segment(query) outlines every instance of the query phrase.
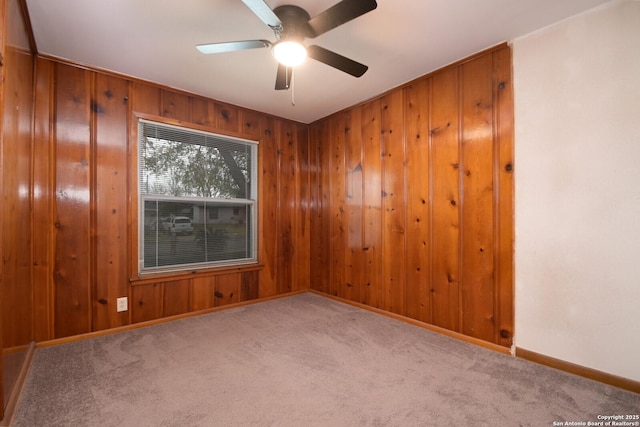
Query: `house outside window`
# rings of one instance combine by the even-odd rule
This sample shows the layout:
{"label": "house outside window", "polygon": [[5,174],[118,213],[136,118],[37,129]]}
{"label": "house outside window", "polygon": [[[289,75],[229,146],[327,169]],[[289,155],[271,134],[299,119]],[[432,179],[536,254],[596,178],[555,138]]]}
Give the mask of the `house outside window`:
{"label": "house outside window", "polygon": [[139,273],[231,266],[257,262],[256,248],[257,200],[257,143],[194,129],[140,119],[138,123],[139,201]]}

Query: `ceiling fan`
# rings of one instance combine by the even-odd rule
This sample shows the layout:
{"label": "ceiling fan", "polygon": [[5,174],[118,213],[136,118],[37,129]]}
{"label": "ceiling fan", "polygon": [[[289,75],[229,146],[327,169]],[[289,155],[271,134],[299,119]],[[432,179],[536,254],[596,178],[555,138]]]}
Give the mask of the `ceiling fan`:
{"label": "ceiling fan", "polygon": [[302,43],[305,38],[314,38],[362,15],[377,8],[376,0],[343,0],[312,18],[304,9],[293,5],[282,5],[272,10],[263,0],[242,0],[265,24],[273,30],[277,41],[273,43],[267,40],[250,40],[215,43],[197,45],[197,49],[204,54],[211,54],[258,48],[271,48],[274,55],[278,61],[278,66],[275,86],[275,90],[286,90],[290,87],[293,68],[301,63],[307,56],[313,59],[356,77],[362,76],[367,70],[368,66],[316,45],[305,47]]}

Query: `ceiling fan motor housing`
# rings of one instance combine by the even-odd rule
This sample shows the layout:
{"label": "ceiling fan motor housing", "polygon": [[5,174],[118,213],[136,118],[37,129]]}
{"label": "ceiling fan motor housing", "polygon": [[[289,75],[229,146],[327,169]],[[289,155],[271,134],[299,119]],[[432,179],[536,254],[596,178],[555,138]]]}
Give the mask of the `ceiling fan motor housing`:
{"label": "ceiling fan motor housing", "polygon": [[292,40],[301,41],[308,35],[309,29],[307,24],[311,16],[303,9],[297,6],[291,5],[282,5],[273,10],[274,14],[281,20],[283,28],[279,33],[280,40]]}

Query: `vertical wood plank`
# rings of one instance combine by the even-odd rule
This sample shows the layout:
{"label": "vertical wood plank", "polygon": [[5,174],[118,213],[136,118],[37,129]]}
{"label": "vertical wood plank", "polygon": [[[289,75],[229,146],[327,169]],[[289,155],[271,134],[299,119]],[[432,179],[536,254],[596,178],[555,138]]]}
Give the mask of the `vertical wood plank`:
{"label": "vertical wood plank", "polygon": [[320,154],[319,144],[320,126],[314,122],[309,128],[309,205],[310,227],[310,274],[309,278],[310,282],[310,289],[319,291],[323,291],[321,284],[321,275],[319,270],[321,253],[320,247],[321,229],[321,214],[320,179],[320,166],[319,162]]}
{"label": "vertical wood plank", "polygon": [[290,123],[281,122],[276,125],[278,146],[278,187],[277,191],[278,205],[278,228],[277,285],[278,293],[291,292],[294,286],[293,281],[296,276],[295,267],[297,237],[295,232],[296,228],[295,211],[298,207],[298,203],[296,191],[296,131],[294,125]]}
{"label": "vertical wood plank", "polygon": [[407,233],[408,237],[407,254],[407,269],[406,316],[426,322],[431,322],[430,261],[431,244],[430,215],[430,199],[429,128],[429,80],[423,79],[405,89],[406,115],[407,128],[406,135],[407,212]]}
{"label": "vertical wood plank", "polygon": [[496,266],[497,322],[495,342],[505,346],[510,347],[513,343],[514,309],[514,275],[513,258],[514,224],[513,206],[514,202],[514,188],[513,125],[514,121],[513,112],[513,89],[511,73],[511,49],[506,47],[493,53],[495,114],[496,139],[497,147],[494,167],[495,171],[497,190],[495,194],[497,206]]}
{"label": "vertical wood plank", "polygon": [[240,301],[247,301],[259,298],[259,271],[254,270],[252,271],[247,271],[242,273],[241,286],[240,297]]}
{"label": "vertical wood plank", "polygon": [[[128,158],[129,192],[131,210],[130,215],[131,215],[129,227],[129,255],[130,277],[138,277],[139,259],[138,247],[139,237],[137,223],[137,210],[139,205],[138,182],[138,143],[137,124],[132,124],[129,128]],[[160,116],[162,105],[162,91],[158,87],[134,81],[131,85],[131,107],[133,112]]]}
{"label": "vertical wood plank", "polygon": [[494,310],[494,258],[493,235],[494,231],[493,192],[493,118],[492,59],[490,55],[486,55],[461,65],[461,74],[462,160],[461,165],[463,174],[462,237],[462,253],[463,267],[461,275],[461,307],[463,314],[461,330],[464,334],[489,341],[493,340],[495,323]]}
{"label": "vertical wood plank", "polygon": [[161,91],[159,87],[139,82],[132,82],[132,110],[135,112],[149,114],[159,116],[161,115],[161,108],[162,104],[161,99]]}
{"label": "vertical wood plank", "polygon": [[345,146],[346,202],[345,211],[346,225],[345,270],[345,298],[358,302],[362,302],[364,293],[364,273],[365,265],[363,247],[363,162],[362,154],[363,148],[361,131],[362,127],[361,114],[360,109],[353,109],[347,113],[345,124]]}
{"label": "vertical wood plank", "polygon": [[[3,172],[4,168],[2,151],[4,150],[4,125],[3,121],[5,116],[4,109],[5,102],[4,98],[5,88],[5,80],[6,66],[3,64],[0,68],[0,189],[4,188]],[[9,373],[5,372],[5,369],[0,362],[0,403],[0,419],[4,419],[5,413],[5,407],[8,400],[8,391],[4,391],[9,389],[14,377]],[[6,0],[0,0],[0,26],[3,30],[0,33],[0,54],[3,59],[6,51],[5,38],[5,30],[7,22],[7,4]],[[0,260],[4,259],[3,248],[3,235],[2,228],[0,228]],[[0,225],[4,226],[5,216],[4,209],[0,209]],[[2,267],[0,263],[0,293],[2,290],[3,284],[2,273]],[[0,314],[0,331],[4,331],[6,326]],[[0,336],[0,350],[6,347],[1,333]],[[2,309],[1,305],[5,302],[0,299],[0,309]]]}
{"label": "vertical wood plank", "polygon": [[33,235],[38,237],[33,239],[34,325],[34,338],[36,342],[54,339],[54,295],[53,270],[54,266],[53,229],[52,219],[54,206],[53,199],[55,182],[53,178],[55,171],[54,157],[55,147],[53,135],[53,127],[54,73],[55,67],[52,61],[37,57],[35,67],[36,71],[35,90],[34,123],[34,132],[33,151],[38,154],[33,156]]}
{"label": "vertical wood plank", "polygon": [[381,134],[381,102],[378,98],[361,107],[363,152],[363,180],[364,184],[363,199],[363,234],[365,258],[364,281],[365,285],[363,299],[364,303],[377,308],[384,308],[384,292],[382,272],[382,255],[383,251],[382,230],[382,157]]}
{"label": "vertical wood plank", "polygon": [[405,172],[404,166],[405,156],[404,136],[403,91],[395,90],[382,98],[382,110],[381,121],[382,125],[383,167],[383,186],[382,190],[383,220],[383,280],[385,288],[385,309],[394,313],[403,315],[405,311],[406,277],[406,243],[405,239],[406,221]]}
{"label": "vertical wood plank", "polygon": [[311,240],[310,244],[311,250],[310,268],[311,272],[311,288],[321,292],[328,292],[328,271],[327,267],[329,260],[328,227],[328,216],[326,204],[326,186],[328,163],[322,161],[327,155],[328,150],[322,149],[328,142],[329,127],[326,120],[312,124],[310,131],[310,161],[311,175],[310,179],[311,185]]}
{"label": "vertical wood plank", "polygon": [[298,172],[296,181],[297,187],[297,207],[294,211],[296,218],[296,275],[293,288],[294,291],[310,289],[310,268],[311,256],[310,243],[311,235],[310,222],[311,222],[309,205],[310,191],[309,139],[308,126],[300,125],[296,125],[296,130],[297,134],[296,139],[296,167]]}
{"label": "vertical wood plank", "polygon": [[214,305],[217,307],[239,302],[240,300],[242,275],[239,273],[234,273],[232,274],[228,274],[217,276],[215,282],[215,294]]}
{"label": "vertical wood plank", "polygon": [[163,318],[163,308],[164,284],[158,282],[157,284],[134,286],[131,288],[132,302],[130,305],[132,323],[136,323]]}
{"label": "vertical wood plank", "polygon": [[331,257],[329,290],[330,294],[345,297],[346,291],[344,262],[345,262],[346,229],[345,221],[346,199],[345,176],[345,139],[346,117],[344,112],[330,118],[330,160],[329,165],[330,177],[329,210],[330,208],[329,241]]}
{"label": "vertical wood plank", "polygon": [[93,108],[96,130],[95,158],[93,163],[95,168],[95,214],[95,285],[93,303],[93,330],[101,330],[128,324],[128,312],[116,312],[116,299],[120,297],[129,297],[129,285],[127,273],[127,251],[122,249],[127,247],[127,196],[123,189],[127,187],[128,180],[127,169],[127,137],[129,82],[120,78],[98,74],[96,80]]}
{"label": "vertical wood plank", "polygon": [[191,118],[191,108],[189,96],[185,94],[165,89],[161,91],[161,116],[173,119],[188,122]]}
{"label": "vertical wood plank", "polygon": [[331,150],[332,124],[331,120],[327,119],[324,123],[322,130],[322,137],[321,144],[323,145],[320,163],[322,168],[321,173],[321,213],[322,233],[321,237],[322,253],[322,286],[328,294],[332,292],[331,261],[333,255],[331,252],[331,225],[332,221],[331,186],[331,178],[332,174],[331,167],[331,158],[332,154]]}
{"label": "vertical wood plank", "polygon": [[[2,107],[0,144],[0,201],[1,218],[0,244],[3,248],[0,266],[0,302],[2,306],[0,313],[4,327],[2,340],[3,350],[26,346],[32,339],[33,303],[31,215],[31,202],[27,192],[31,184],[32,174],[32,129],[33,93],[33,58],[31,54],[8,45],[5,52],[4,94]],[[9,363],[5,364],[8,381],[15,379],[17,372],[13,372]],[[14,354],[16,361],[15,369],[19,369],[21,361],[20,355]],[[19,16],[12,16],[13,19],[22,19],[18,10],[12,10]],[[6,392],[12,389],[8,386]]]}
{"label": "vertical wood plank", "polygon": [[196,97],[194,96],[190,98],[191,108],[191,122],[197,124],[210,127],[214,127],[216,125],[214,115],[215,115],[213,102],[204,98]]}
{"label": "vertical wood plank", "polygon": [[239,120],[241,127],[240,132],[248,138],[255,139],[259,138],[261,133],[260,130],[260,115],[256,112],[250,110],[246,110],[242,109],[240,112],[240,120]]}
{"label": "vertical wood plank", "polygon": [[90,204],[91,200],[90,163],[90,146],[91,136],[90,123],[91,101],[93,74],[85,70],[62,64],[56,64],[57,72],[56,101],[56,121],[55,125],[56,139],[56,217],[55,221],[56,233],[55,239],[56,243],[54,281],[55,279],[55,334],[57,338],[85,333],[91,330],[90,260],[91,244]]}
{"label": "vertical wood plank", "polygon": [[459,209],[460,202],[459,185],[459,115],[458,73],[456,68],[435,74],[432,78],[431,95],[431,125],[430,134],[431,142],[432,214],[431,227],[432,233],[431,266],[432,320],[434,325],[459,332],[459,306],[460,232]]}
{"label": "vertical wood plank", "polygon": [[186,313],[190,311],[190,302],[191,280],[187,279],[174,281],[164,283],[163,306],[163,317],[164,317]]}
{"label": "vertical wood plank", "polygon": [[330,149],[331,131],[331,120],[326,120],[322,127],[322,138],[320,144],[322,145],[320,162],[321,172],[320,178],[321,216],[322,232],[320,241],[322,248],[321,258],[322,286],[326,293],[331,293],[331,269],[329,268],[332,254],[331,253],[330,235],[331,227],[331,201],[330,197],[331,191],[331,170],[330,165],[331,153]]}
{"label": "vertical wood plank", "polygon": [[215,113],[216,127],[219,129],[234,132],[236,133],[240,131],[241,126],[239,124],[240,116],[238,108],[227,104],[219,103],[215,103]]}
{"label": "vertical wood plank", "polygon": [[260,250],[259,254],[261,262],[264,266],[260,275],[260,297],[266,297],[276,295],[277,291],[277,264],[279,231],[278,226],[279,221],[278,214],[279,207],[278,190],[278,148],[276,139],[275,120],[264,116],[261,120],[262,137],[259,144],[260,190],[259,203],[260,201],[259,227],[261,234],[259,241]]}
{"label": "vertical wood plank", "polygon": [[208,309],[214,306],[215,277],[199,277],[192,280],[191,296],[191,311],[196,311]]}

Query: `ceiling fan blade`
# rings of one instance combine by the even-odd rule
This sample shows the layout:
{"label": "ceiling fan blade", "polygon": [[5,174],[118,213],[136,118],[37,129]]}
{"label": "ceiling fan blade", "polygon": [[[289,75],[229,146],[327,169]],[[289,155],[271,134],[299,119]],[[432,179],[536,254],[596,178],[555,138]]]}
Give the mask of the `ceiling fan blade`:
{"label": "ceiling fan blade", "polygon": [[368,66],[362,64],[338,54],[318,46],[315,45],[307,47],[307,52],[309,57],[330,66],[356,77],[360,77],[368,70]]}
{"label": "ceiling fan blade", "polygon": [[204,44],[197,45],[196,47],[202,54],[211,54],[228,52],[258,48],[263,48],[270,47],[271,43],[266,40],[248,40],[246,41],[238,41]]}
{"label": "ceiling fan blade", "polygon": [[354,19],[368,12],[377,8],[377,4],[375,0],[343,0],[312,18],[308,21],[308,25],[312,33],[307,36],[313,38]]}
{"label": "ceiling fan blade", "polygon": [[285,90],[289,89],[291,82],[292,72],[293,72],[292,68],[286,66],[282,64],[278,63],[278,67],[277,72],[275,88],[277,90]]}
{"label": "ceiling fan blade", "polygon": [[262,0],[242,0],[245,5],[251,9],[255,15],[257,15],[265,24],[273,29],[282,28],[282,23],[269,6]]}

